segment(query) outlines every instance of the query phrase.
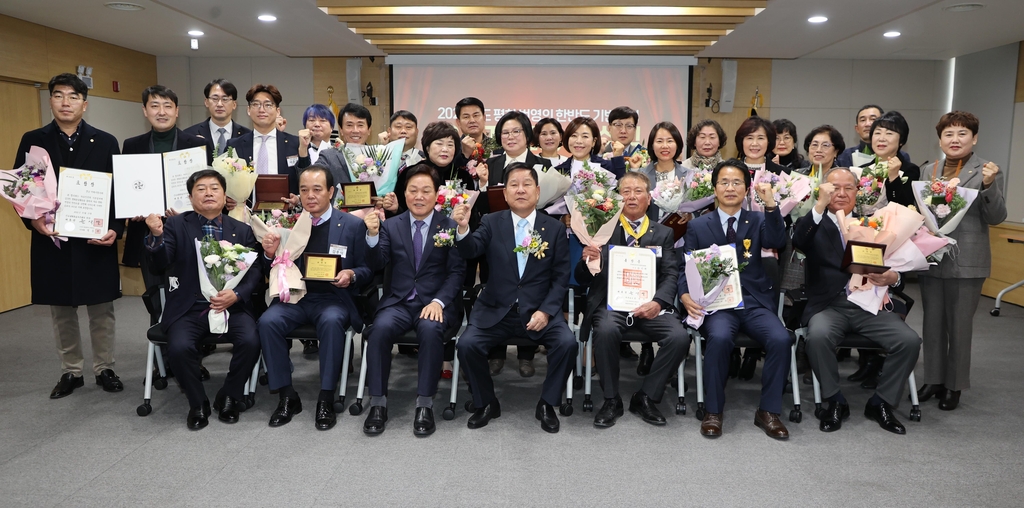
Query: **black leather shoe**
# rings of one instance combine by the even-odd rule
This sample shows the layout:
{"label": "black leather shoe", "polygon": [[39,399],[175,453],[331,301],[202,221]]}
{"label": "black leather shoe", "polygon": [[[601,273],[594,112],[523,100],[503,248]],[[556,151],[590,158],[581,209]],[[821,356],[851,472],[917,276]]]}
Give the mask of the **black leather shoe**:
{"label": "black leather shoe", "polygon": [[560,423],[554,408],[542,400],[538,402],[536,413],[536,419],[541,422],[541,427],[545,432],[552,433],[556,433],[559,431]]}
{"label": "black leather shoe", "polygon": [[639,357],[635,351],[628,342],[622,342],[620,345],[620,355],[622,358],[633,359]]}
{"label": "black leather shoe", "polygon": [[869,368],[869,364],[873,364],[879,358],[876,352],[865,352],[858,357],[858,369],[852,374],[847,377],[847,380],[853,382],[859,382],[864,380]]}
{"label": "black leather shoe", "polygon": [[751,380],[754,376],[757,363],[761,356],[761,348],[746,348],[743,357],[742,363],[737,377],[742,380]]}
{"label": "black leather shoe", "polygon": [[647,423],[658,426],[662,426],[666,424],[666,419],[659,411],[654,401],[648,397],[645,393],[638,391],[631,398],[629,409],[630,412],[638,415]]}
{"label": "black leather shoe", "polygon": [[496,418],[500,417],[501,413],[500,405],[497,399],[494,400],[482,408],[476,408],[474,412],[469,418],[467,422],[467,427],[471,429],[479,428],[487,425],[490,420]]}
{"label": "black leather shoe", "polygon": [[415,413],[413,427],[414,435],[420,437],[425,437],[433,434],[436,429],[432,409],[428,407],[417,407]]}
{"label": "black leather shoe", "polygon": [[917,393],[919,402],[924,402],[930,400],[933,396],[938,398],[940,401],[945,397],[946,389],[943,384],[924,384],[919,389]]}
{"label": "black leather shoe", "polygon": [[325,401],[318,401],[316,405],[315,418],[315,426],[317,430],[325,431],[333,428],[336,422],[336,415],[333,406],[333,401],[329,400]]}
{"label": "black leather shoe", "polygon": [[887,403],[883,401],[878,405],[867,404],[865,410],[865,416],[877,422],[883,429],[896,434],[903,435],[907,432],[903,424],[896,419],[893,408]]}
{"label": "black leather shoe", "polygon": [[645,343],[642,345],[637,368],[637,374],[641,376],[645,376],[649,373],[653,363],[654,355],[653,345],[650,343]]}
{"label": "black leather shoe", "polygon": [[318,341],[314,340],[301,340],[303,347],[302,353],[305,355],[309,355],[318,354],[319,350]]}
{"label": "black leather shoe", "polygon": [[223,400],[220,404],[214,403],[220,406],[218,408],[219,414],[218,419],[223,422],[231,424],[238,422],[240,409],[243,405],[241,401],[237,400],[230,396],[224,396]]}
{"label": "black leather shoe", "polygon": [[286,397],[281,398],[278,407],[272,415],[269,421],[269,426],[274,427],[279,427],[289,423],[294,415],[301,413],[302,409],[301,402],[298,396]]}
{"label": "black leather shoe", "polygon": [[938,405],[940,410],[950,411],[956,409],[960,400],[961,390],[954,391],[950,390],[945,390],[944,394]]}
{"label": "black leather shoe", "polygon": [[51,392],[50,397],[52,399],[56,399],[64,397],[71,394],[75,388],[79,388],[84,386],[84,378],[80,376],[76,377],[70,373],[65,373],[60,378],[58,382]]}
{"label": "black leather shoe", "polygon": [[199,430],[207,426],[209,422],[209,417],[211,413],[210,404],[208,400],[205,400],[201,406],[191,408],[187,417],[186,423],[189,430]]}
{"label": "black leather shoe", "polygon": [[385,430],[388,418],[387,413],[387,408],[383,406],[371,406],[363,426],[363,432],[368,435],[377,435],[382,434]]}
{"label": "black leather shoe", "polygon": [[207,381],[211,378],[210,373],[206,367],[205,369],[205,366],[200,365],[200,380],[203,381]]}
{"label": "black leather shoe", "polygon": [[123,390],[123,384],[112,369],[104,369],[96,377],[96,384],[102,386],[104,391],[111,392],[119,392]]}
{"label": "black leather shoe", "polygon": [[861,382],[860,387],[864,389],[871,390],[877,389],[879,379],[884,365],[885,357],[879,357],[873,368],[868,371],[865,379]]}
{"label": "black leather shoe", "polygon": [[819,427],[822,432],[833,432],[840,429],[842,425],[842,421],[849,418],[850,414],[849,404],[841,404],[833,400],[829,404],[825,412],[821,414],[820,418],[821,422]]}
{"label": "black leather shoe", "polygon": [[606,399],[603,405],[595,416],[594,422],[594,426],[600,428],[607,428],[612,426],[616,423],[616,419],[624,415],[624,406],[621,397],[617,396],[612,399]]}

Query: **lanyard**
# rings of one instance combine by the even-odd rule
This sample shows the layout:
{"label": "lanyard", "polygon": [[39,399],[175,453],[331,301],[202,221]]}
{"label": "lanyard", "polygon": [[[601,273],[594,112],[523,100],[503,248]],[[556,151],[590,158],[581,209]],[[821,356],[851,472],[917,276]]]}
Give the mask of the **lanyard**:
{"label": "lanyard", "polygon": [[628,219],[624,215],[620,215],[620,223],[627,234],[635,239],[638,244],[640,239],[647,231],[650,224],[649,217],[645,215],[644,216],[638,231],[634,231]]}

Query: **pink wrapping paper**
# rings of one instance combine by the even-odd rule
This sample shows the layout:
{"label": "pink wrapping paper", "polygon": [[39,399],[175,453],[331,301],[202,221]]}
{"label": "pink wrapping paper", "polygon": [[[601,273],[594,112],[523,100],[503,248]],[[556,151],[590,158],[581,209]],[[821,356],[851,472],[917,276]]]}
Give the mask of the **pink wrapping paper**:
{"label": "pink wrapping paper", "polygon": [[[621,213],[621,204],[620,202],[619,210],[610,220],[601,226],[595,235],[591,236],[588,231],[583,215],[578,211],[575,199],[571,196],[565,196],[564,201],[569,209],[570,217],[570,226],[577,237],[583,245],[588,245],[601,246],[607,244],[610,239],[619,220]],[[591,259],[587,261],[588,268],[593,275],[601,272],[601,260],[599,259]]]}

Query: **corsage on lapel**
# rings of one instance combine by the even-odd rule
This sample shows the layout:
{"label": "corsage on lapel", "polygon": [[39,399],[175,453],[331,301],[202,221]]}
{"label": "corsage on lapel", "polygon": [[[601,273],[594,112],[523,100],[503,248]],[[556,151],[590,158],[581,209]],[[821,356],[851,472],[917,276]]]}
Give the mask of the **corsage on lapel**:
{"label": "corsage on lapel", "polygon": [[450,229],[442,230],[433,236],[434,243],[434,247],[450,247],[454,245],[455,233],[455,228]]}
{"label": "corsage on lapel", "polygon": [[752,243],[752,239],[744,239],[743,241],[743,245],[745,250],[744,254],[743,254],[745,258],[749,259],[752,255],[749,249],[750,249]]}
{"label": "corsage on lapel", "polygon": [[548,247],[548,242],[542,240],[540,233],[532,228],[523,239],[520,245],[516,246],[513,251],[516,253],[525,253],[526,255],[533,254],[537,259],[541,259],[545,257],[545,252]]}

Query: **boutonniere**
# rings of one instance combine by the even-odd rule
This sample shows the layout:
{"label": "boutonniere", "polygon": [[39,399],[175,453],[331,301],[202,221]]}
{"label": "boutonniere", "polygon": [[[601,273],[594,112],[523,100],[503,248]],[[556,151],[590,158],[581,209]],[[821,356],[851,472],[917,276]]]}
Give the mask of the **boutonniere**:
{"label": "boutonniere", "polygon": [[442,230],[433,236],[434,244],[435,247],[450,247],[454,245],[455,233],[455,228],[450,228],[452,229]]}
{"label": "boutonniere", "polygon": [[336,139],[330,144],[331,148],[333,148],[340,151],[344,145],[340,137]]}
{"label": "boutonniere", "polygon": [[540,233],[538,231],[531,229],[520,244],[514,248],[514,253],[525,253],[526,255],[533,254],[537,259],[541,259],[545,257],[545,252],[548,247],[548,242],[542,240]]}
{"label": "boutonniere", "polygon": [[745,250],[744,255],[744,257],[749,259],[752,256],[749,249],[750,249],[752,243],[751,239],[744,239],[743,241],[743,245]]}

